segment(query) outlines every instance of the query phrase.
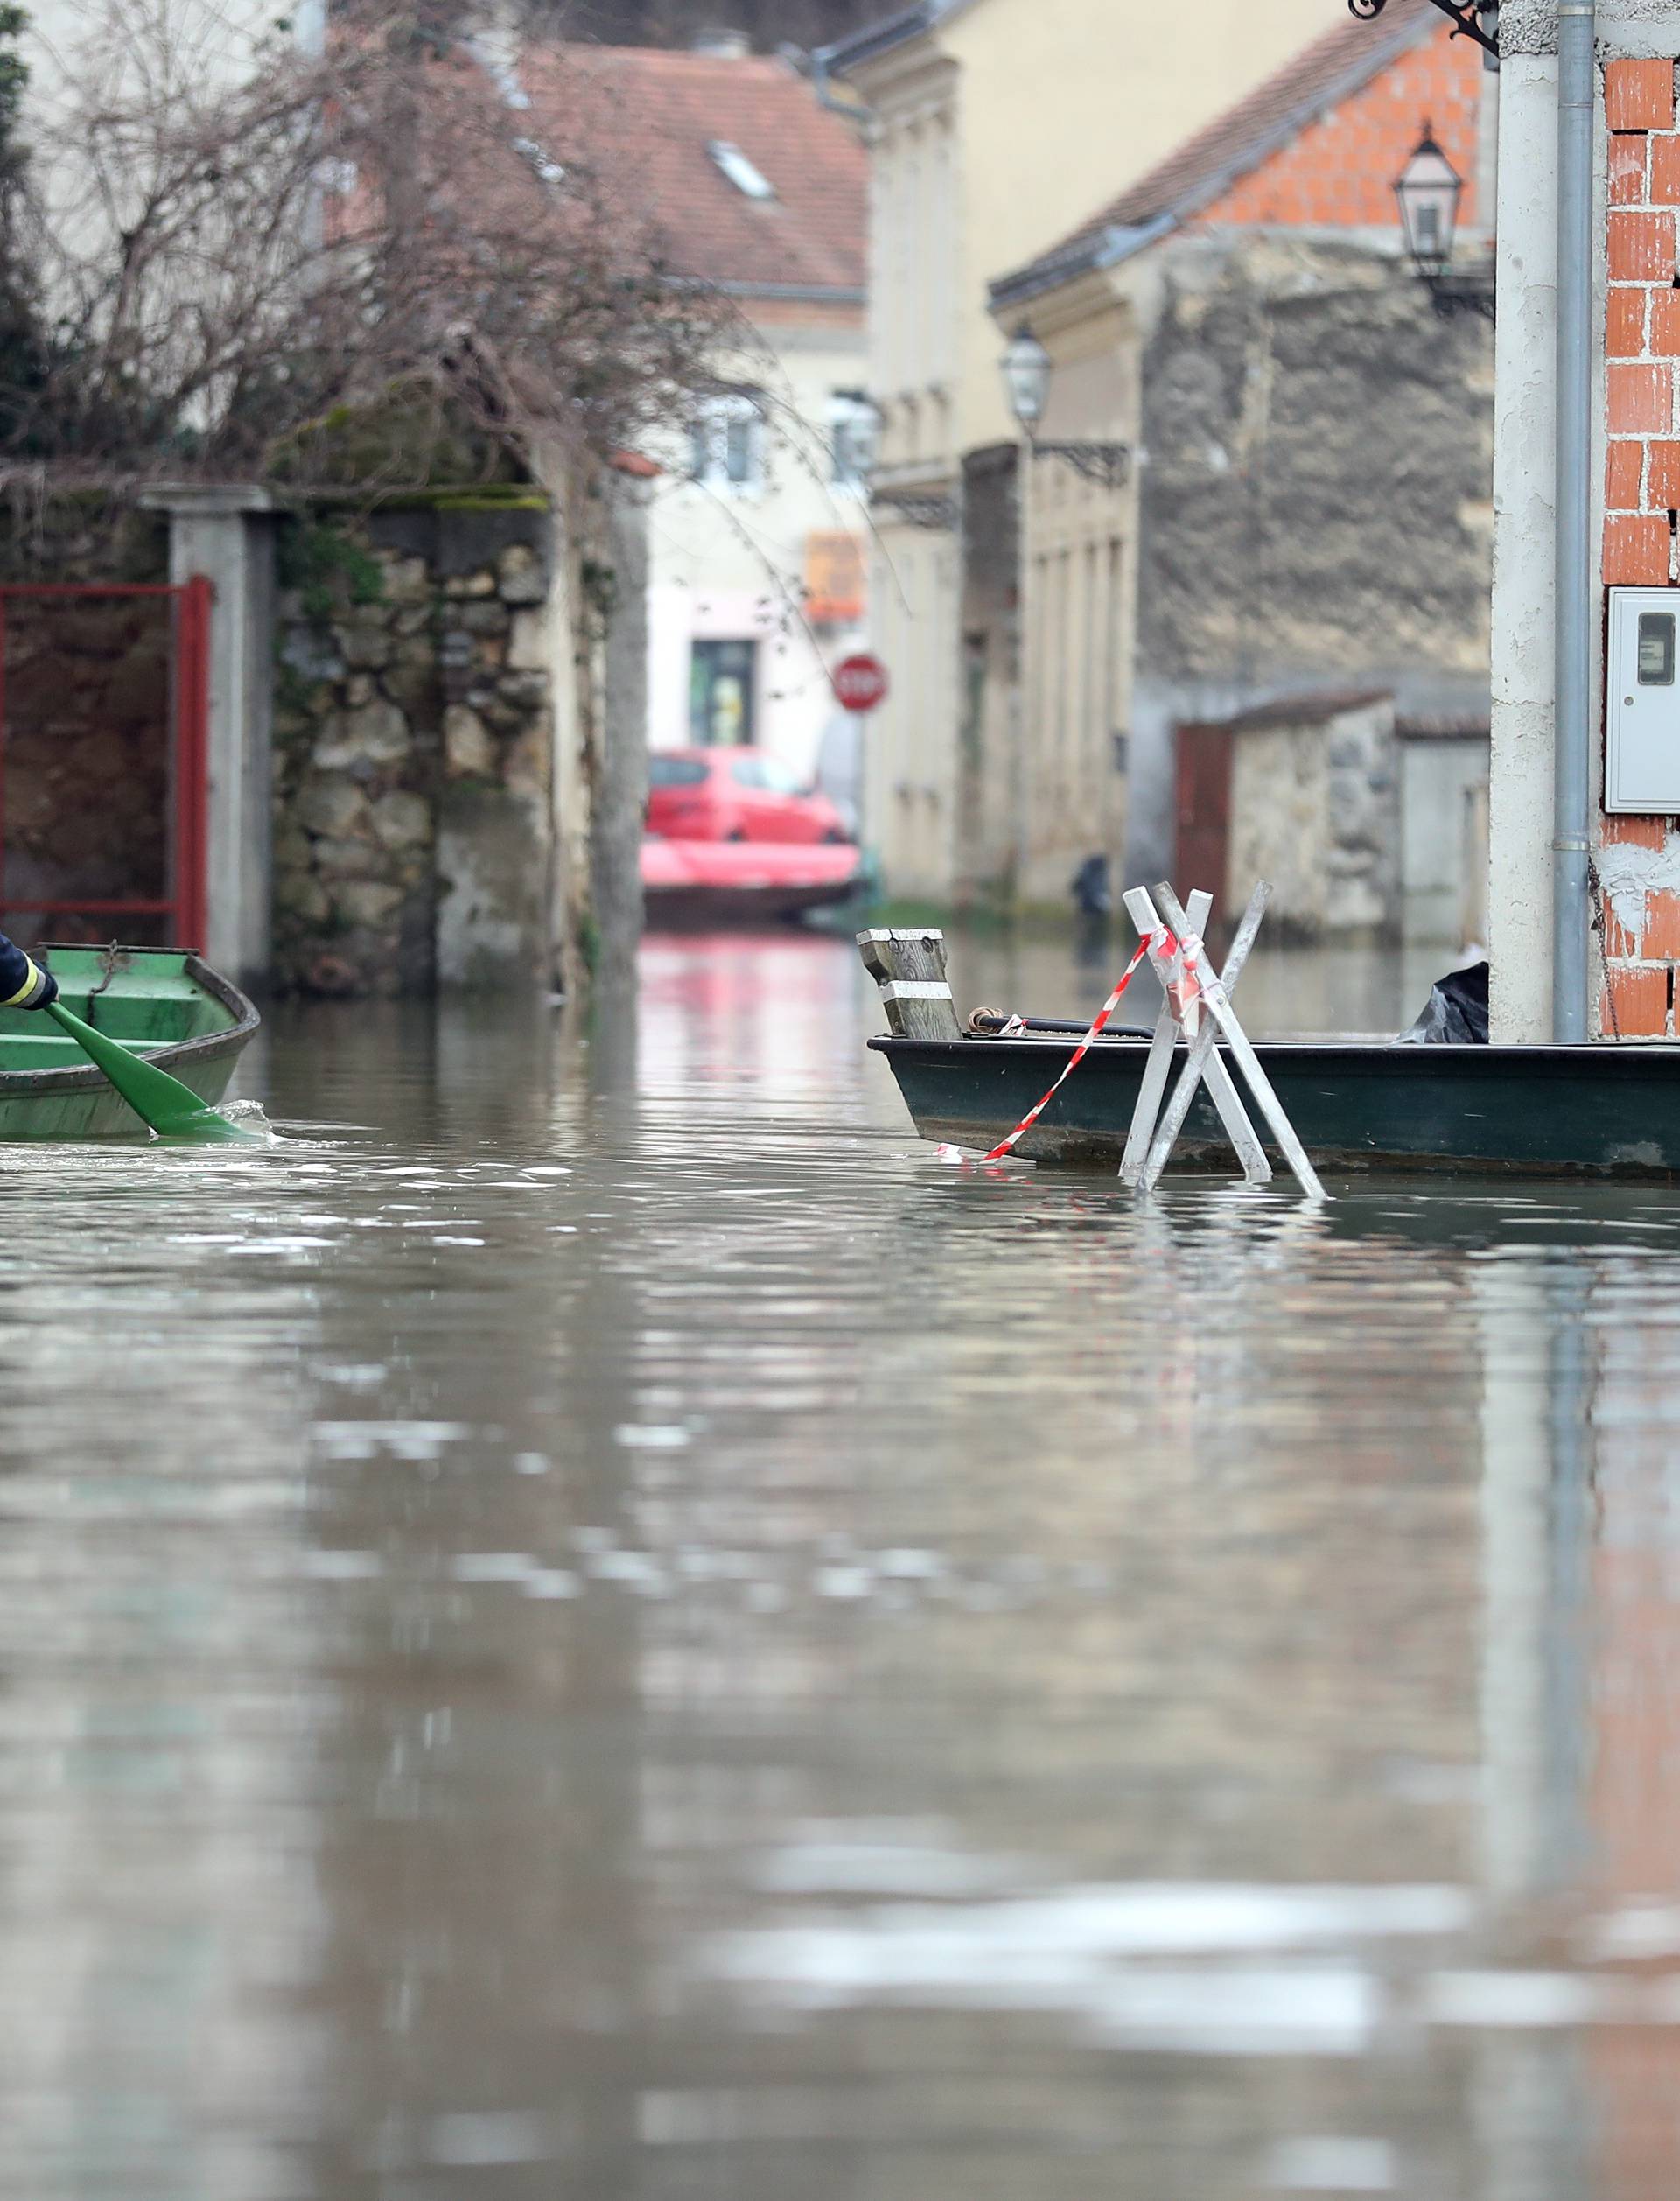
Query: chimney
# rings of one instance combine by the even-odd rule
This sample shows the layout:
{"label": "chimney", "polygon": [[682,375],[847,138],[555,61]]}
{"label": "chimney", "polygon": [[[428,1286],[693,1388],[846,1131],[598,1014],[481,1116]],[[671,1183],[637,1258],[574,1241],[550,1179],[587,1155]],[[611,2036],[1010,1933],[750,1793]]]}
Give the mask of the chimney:
{"label": "chimney", "polygon": [[725,60],[741,60],[748,57],[752,50],[750,37],[744,32],[729,26],[708,26],[696,31],[691,39],[690,50],[695,53]]}

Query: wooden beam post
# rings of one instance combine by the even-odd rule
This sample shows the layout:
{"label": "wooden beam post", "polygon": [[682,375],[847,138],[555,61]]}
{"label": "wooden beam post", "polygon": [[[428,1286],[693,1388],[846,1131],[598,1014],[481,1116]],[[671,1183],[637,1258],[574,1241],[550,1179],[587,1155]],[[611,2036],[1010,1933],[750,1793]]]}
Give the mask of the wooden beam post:
{"label": "wooden beam post", "polygon": [[855,936],[863,963],[876,982],[891,1034],[906,1039],[944,1041],[962,1038],[947,974],[943,934],[938,929],[871,929]]}

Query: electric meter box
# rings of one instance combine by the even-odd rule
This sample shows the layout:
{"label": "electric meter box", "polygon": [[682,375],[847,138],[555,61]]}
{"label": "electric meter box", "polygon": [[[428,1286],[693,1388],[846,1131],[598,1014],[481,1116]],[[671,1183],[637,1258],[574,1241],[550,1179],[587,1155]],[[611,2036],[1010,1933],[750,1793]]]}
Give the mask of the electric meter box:
{"label": "electric meter box", "polygon": [[1605,808],[1610,813],[1680,813],[1680,667],[1676,662],[1680,629],[1680,588],[1622,587],[1609,591]]}

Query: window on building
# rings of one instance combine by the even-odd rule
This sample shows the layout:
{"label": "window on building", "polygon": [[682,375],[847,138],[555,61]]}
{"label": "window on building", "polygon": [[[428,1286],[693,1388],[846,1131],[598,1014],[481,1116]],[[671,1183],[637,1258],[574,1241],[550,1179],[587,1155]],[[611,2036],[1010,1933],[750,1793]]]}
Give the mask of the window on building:
{"label": "window on building", "polygon": [[729,747],[751,744],[753,739],[758,645],[752,640],[695,640],[691,645],[690,716],[691,742],[702,747]]}
{"label": "window on building", "polygon": [[710,157],[724,176],[744,195],[757,201],[769,201],[776,197],[774,187],[739,147],[728,141],[710,141],[707,149]]}
{"label": "window on building", "polygon": [[731,392],[706,400],[690,431],[690,473],[693,479],[713,489],[739,491],[761,487],[764,477],[764,420],[760,400],[753,392]]}
{"label": "window on building", "polygon": [[835,487],[859,494],[866,494],[878,431],[876,409],[861,392],[836,391],[830,399],[830,481]]}

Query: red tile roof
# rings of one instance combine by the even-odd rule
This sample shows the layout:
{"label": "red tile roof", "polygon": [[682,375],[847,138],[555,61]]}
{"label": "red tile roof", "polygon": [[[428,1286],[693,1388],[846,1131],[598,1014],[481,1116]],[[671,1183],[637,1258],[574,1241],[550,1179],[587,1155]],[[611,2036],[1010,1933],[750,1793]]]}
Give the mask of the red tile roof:
{"label": "red tile roof", "polygon": [[[866,277],[867,155],[852,128],[818,103],[808,83],[780,59],[725,57],[648,48],[532,45],[521,53],[517,74],[530,100],[530,136],[570,158],[581,150],[614,168],[626,206],[645,223],[675,274],[722,285],[741,295],[816,292],[861,304]],[[774,190],[774,199],[755,200],[729,180],[707,150],[713,141],[737,146]]]}
{"label": "red tile roof", "polygon": [[1128,234],[1143,232],[1142,243],[1189,217],[1278,151],[1330,106],[1367,86],[1408,49],[1442,28],[1432,0],[1392,0],[1379,24],[1347,19],[1296,55],[1275,74],[1128,186],[1119,196],[1039,260],[992,284],[994,302],[1001,305],[1063,278],[1113,240],[1117,257]]}

